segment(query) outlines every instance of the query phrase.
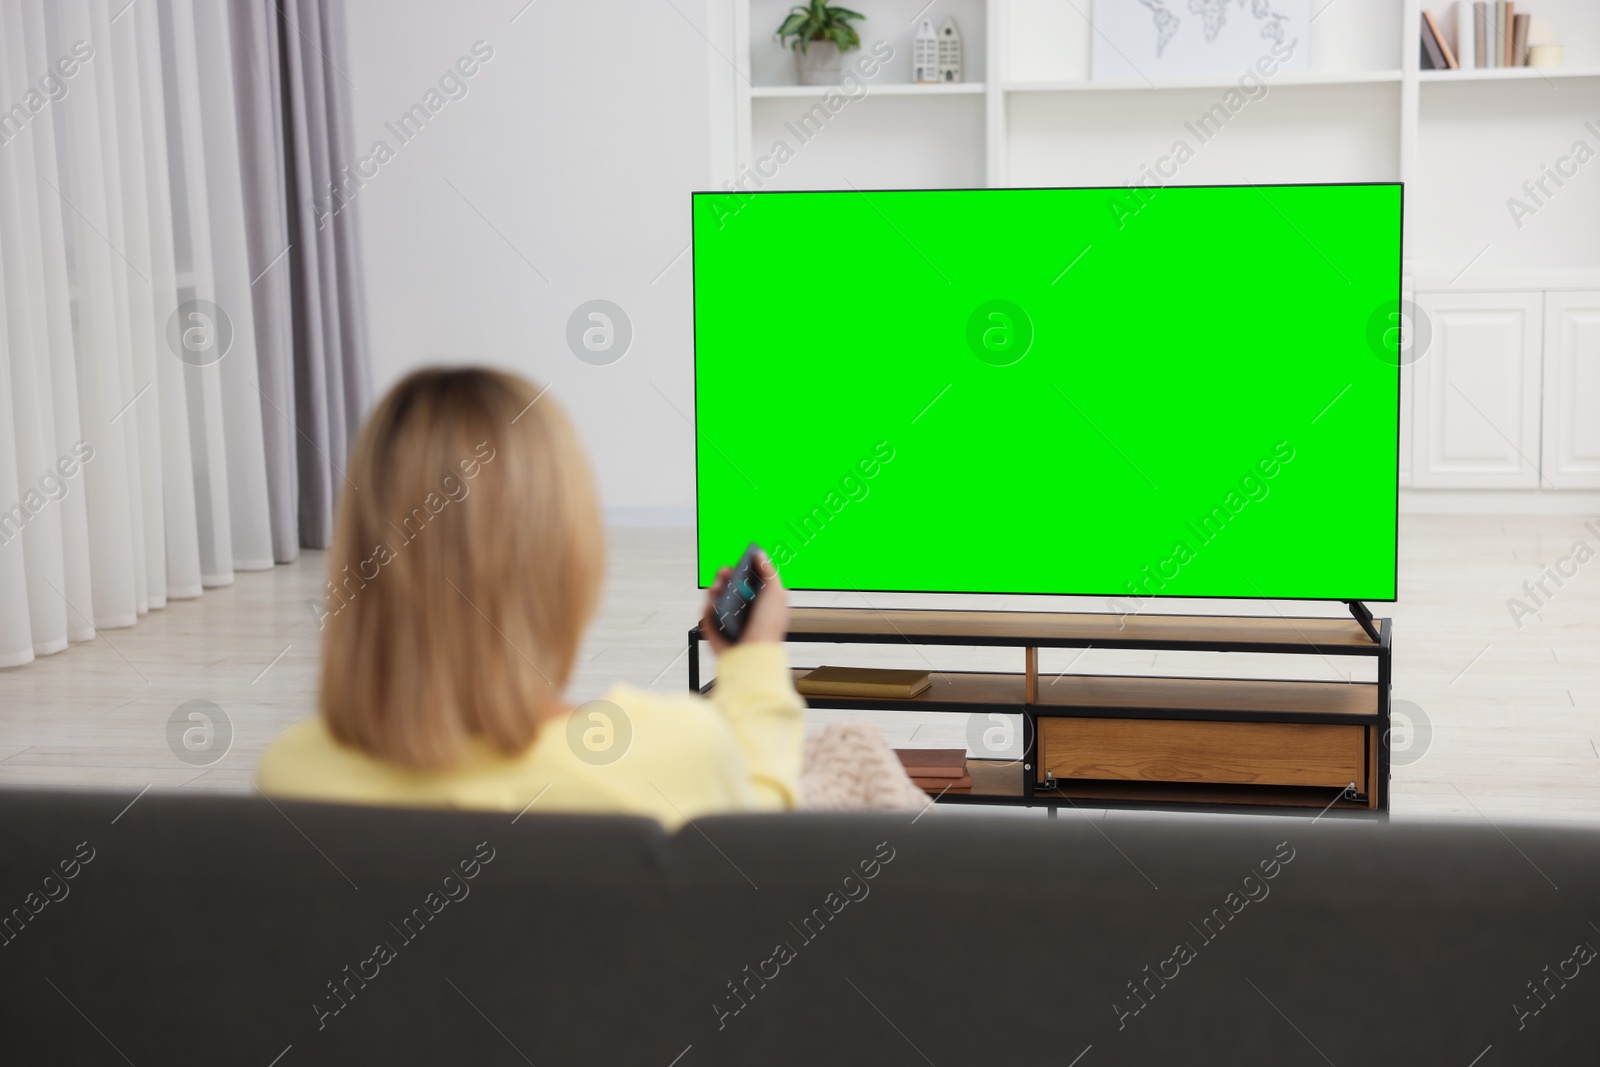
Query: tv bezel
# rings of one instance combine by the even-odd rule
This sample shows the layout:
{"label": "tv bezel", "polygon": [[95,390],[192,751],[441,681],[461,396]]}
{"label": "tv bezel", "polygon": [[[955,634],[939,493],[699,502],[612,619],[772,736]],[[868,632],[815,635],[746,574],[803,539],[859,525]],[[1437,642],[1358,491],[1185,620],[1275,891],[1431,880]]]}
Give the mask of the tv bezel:
{"label": "tv bezel", "polygon": [[[1393,595],[1386,597],[1331,597],[1166,593],[1130,598],[1126,592],[1045,592],[1035,591],[900,589],[785,585],[790,591],[879,593],[898,595],[1079,597],[1146,600],[1165,599],[1170,600],[1277,601],[1340,603],[1355,601],[1375,603],[1397,603],[1399,591],[1399,519],[1403,361],[1397,358],[1394,368],[1396,392],[1396,424],[1394,460],[1396,520],[1393,557]],[[833,194],[986,192],[1127,191],[1128,186],[1077,185],[1071,186],[1030,186],[775,190],[698,190],[690,192],[691,256],[692,391],[695,503],[695,565],[697,589],[708,589],[699,580],[701,499],[699,476],[698,361],[698,328],[699,320],[694,217],[695,197],[736,195],[753,197]],[[1208,183],[1159,185],[1162,190],[1199,189],[1242,189],[1392,187],[1400,191],[1398,259],[1396,266],[1396,302],[1404,305],[1405,181],[1347,181],[1343,182]]]}

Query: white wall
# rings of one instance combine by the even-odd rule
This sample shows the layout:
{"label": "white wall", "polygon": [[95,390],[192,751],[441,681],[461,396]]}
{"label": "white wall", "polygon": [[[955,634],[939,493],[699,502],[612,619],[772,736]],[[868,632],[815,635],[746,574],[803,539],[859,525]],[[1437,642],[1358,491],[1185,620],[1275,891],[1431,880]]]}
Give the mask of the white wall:
{"label": "white wall", "polygon": [[[480,362],[505,366],[547,383],[577,422],[591,453],[612,518],[686,520],[693,499],[692,372],[691,284],[688,245],[690,190],[711,188],[710,80],[725,63],[708,46],[706,0],[584,0],[580,2],[503,0],[348,0],[354,138],[360,155],[384,139],[395,153],[357,195],[365,253],[375,386],[381,391],[410,369],[423,364]],[[622,306],[635,332],[627,355],[611,366],[592,366],[574,357],[564,340],[568,317],[579,304],[599,297]],[[481,39],[494,54],[466,84],[467,96],[447,102],[407,144],[387,128]]]}

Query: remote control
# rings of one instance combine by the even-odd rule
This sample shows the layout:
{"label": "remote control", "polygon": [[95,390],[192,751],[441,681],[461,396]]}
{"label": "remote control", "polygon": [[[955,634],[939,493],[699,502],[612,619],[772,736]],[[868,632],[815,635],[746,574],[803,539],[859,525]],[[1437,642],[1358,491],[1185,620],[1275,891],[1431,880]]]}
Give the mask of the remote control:
{"label": "remote control", "polygon": [[731,643],[737,643],[742,637],[752,604],[764,587],[763,568],[764,552],[753,542],[744,552],[722,591],[713,602],[712,621],[717,631]]}

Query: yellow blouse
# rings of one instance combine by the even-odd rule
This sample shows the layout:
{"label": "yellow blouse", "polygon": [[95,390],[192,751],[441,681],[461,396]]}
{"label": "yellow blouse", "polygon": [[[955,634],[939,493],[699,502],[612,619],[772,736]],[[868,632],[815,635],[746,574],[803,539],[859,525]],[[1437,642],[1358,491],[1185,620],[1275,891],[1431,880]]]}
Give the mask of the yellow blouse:
{"label": "yellow blouse", "polygon": [[603,697],[614,709],[596,701],[546,723],[529,749],[517,756],[504,756],[473,739],[462,760],[450,769],[422,772],[399,767],[334,740],[320,717],[299,722],[278,736],[263,755],[256,778],[261,791],[272,797],[328,802],[520,812],[524,810],[652,815],[671,830],[691,818],[714,813],[787,810],[797,807],[805,705],[793,687],[786,651],[777,643],[733,647],[719,658],[717,683],[709,699],[688,693],[668,696],[617,683]]}

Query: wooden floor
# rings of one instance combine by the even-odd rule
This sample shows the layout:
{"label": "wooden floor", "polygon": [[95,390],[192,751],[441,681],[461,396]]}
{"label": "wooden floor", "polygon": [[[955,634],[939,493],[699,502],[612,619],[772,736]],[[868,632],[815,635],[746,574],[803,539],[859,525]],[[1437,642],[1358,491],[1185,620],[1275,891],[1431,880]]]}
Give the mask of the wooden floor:
{"label": "wooden floor", "polygon": [[[1401,602],[1373,608],[1396,619],[1394,697],[1419,707],[1433,729],[1424,751],[1419,736],[1393,775],[1394,816],[1600,820],[1600,561],[1588,562],[1551,595],[1538,615],[1515,622],[1506,602],[1581,539],[1600,550],[1600,540],[1574,518],[1409,517],[1401,520]],[[235,584],[152,613],[132,629],[116,630],[30,665],[0,673],[0,783],[105,788],[134,795],[146,787],[247,791],[260,751],[280,729],[311,713],[318,668],[318,632],[308,605],[322,578],[323,556],[309,551],[298,564],[239,576]],[[700,605],[692,574],[692,529],[621,529],[611,532],[609,574],[602,612],[587,637],[569,696],[578,701],[599,695],[614,679],[671,692],[686,687],[685,634]],[[1071,675],[1124,672],[1247,677],[1282,668],[1283,662],[1244,654],[1042,651],[1041,685],[1071,685]],[[1020,650],[793,645],[796,663],[1021,670]],[[168,747],[168,721],[177,707],[197,698],[224,708],[234,734],[228,754],[207,768],[181,762]],[[964,746],[966,717],[884,712],[871,718],[897,746]],[[1106,610],[1104,599],[873,596],[872,605]],[[1337,614],[1333,606],[1184,602],[1145,610]],[[1305,656],[1293,664],[1301,678],[1346,679],[1352,663]],[[862,604],[861,595],[795,595],[800,604]],[[808,722],[816,725],[856,713],[811,711]]]}

